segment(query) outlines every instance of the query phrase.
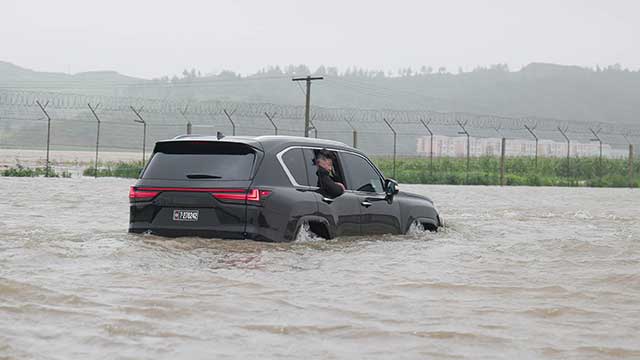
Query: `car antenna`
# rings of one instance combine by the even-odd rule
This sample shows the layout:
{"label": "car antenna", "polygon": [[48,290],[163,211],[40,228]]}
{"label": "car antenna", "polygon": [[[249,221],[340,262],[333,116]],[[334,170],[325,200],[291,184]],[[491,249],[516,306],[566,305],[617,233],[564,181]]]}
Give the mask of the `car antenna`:
{"label": "car antenna", "polygon": [[218,131],[217,134],[217,139],[219,140],[225,137],[225,136],[222,132]]}

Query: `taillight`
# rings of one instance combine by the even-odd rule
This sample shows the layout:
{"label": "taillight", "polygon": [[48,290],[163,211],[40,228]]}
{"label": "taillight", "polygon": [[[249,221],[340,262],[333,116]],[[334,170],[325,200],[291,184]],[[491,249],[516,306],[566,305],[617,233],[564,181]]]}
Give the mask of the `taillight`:
{"label": "taillight", "polygon": [[251,189],[247,191],[243,189],[231,188],[226,189],[216,188],[167,188],[151,187],[147,188],[131,186],[129,193],[129,199],[133,201],[140,200],[150,200],[154,198],[161,192],[205,192],[209,193],[216,199],[224,201],[232,201],[249,202],[258,204],[262,202],[262,200],[271,194],[271,190],[255,189]]}
{"label": "taillight", "polygon": [[252,202],[259,203],[263,199],[267,197],[272,193],[269,190],[251,189],[247,192],[242,191],[240,192],[235,189],[218,189],[214,192],[212,192],[212,196],[217,199],[222,200],[231,200]]}
{"label": "taillight", "polygon": [[139,189],[133,186],[130,187],[129,195],[129,199],[132,200],[148,200],[152,199],[158,195],[160,191],[155,191],[144,189]]}

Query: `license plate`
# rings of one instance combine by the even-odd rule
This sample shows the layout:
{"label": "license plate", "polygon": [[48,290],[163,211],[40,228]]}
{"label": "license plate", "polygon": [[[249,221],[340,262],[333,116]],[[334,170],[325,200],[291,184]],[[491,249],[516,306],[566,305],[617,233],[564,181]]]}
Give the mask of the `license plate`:
{"label": "license plate", "polygon": [[174,210],[173,213],[173,220],[176,221],[191,221],[193,222],[198,221],[199,214],[199,210]]}

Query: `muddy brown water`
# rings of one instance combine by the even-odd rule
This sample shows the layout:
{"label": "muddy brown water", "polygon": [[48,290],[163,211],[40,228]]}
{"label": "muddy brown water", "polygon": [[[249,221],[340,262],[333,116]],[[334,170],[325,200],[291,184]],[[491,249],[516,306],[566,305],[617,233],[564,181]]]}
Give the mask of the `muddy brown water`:
{"label": "muddy brown water", "polygon": [[191,238],[171,239],[127,233],[129,179],[0,179],[0,359],[183,359],[268,358],[301,359],[365,358],[370,359],[468,358],[479,359],[550,358],[567,359],[640,358],[640,191],[624,189],[422,186],[402,185],[401,190],[431,195],[448,222],[448,229],[437,234],[344,238],[327,241],[305,237],[289,245]]}

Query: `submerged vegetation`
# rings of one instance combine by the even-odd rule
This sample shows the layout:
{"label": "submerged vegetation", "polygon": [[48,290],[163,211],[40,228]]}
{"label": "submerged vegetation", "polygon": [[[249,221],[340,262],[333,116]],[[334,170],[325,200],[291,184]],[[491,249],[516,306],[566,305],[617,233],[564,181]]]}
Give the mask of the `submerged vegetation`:
{"label": "submerged vegetation", "polygon": [[19,164],[14,167],[11,167],[0,171],[0,176],[11,177],[57,177],[70,178],[71,174],[67,171],[63,171],[60,173],[56,172],[53,168],[50,168],[48,174],[45,167],[29,168]]}
{"label": "submerged vegetation", "polygon": [[[640,161],[636,160],[632,180],[628,176],[628,163],[626,159],[602,159],[601,165],[598,158],[571,158],[568,165],[566,158],[539,158],[536,165],[534,158],[522,157],[505,158],[505,185],[546,186],[626,187],[631,186],[640,188]],[[469,170],[467,174],[467,160],[463,158],[434,158],[432,167],[429,158],[418,157],[396,159],[396,177],[399,182],[419,184],[494,185],[500,185],[500,159],[496,157],[482,157],[470,158]],[[393,178],[393,160],[385,157],[372,159],[386,175]]]}
{"label": "submerged vegetation", "polygon": [[[100,177],[113,177],[134,178],[138,177],[143,167],[142,161],[138,161],[134,162],[126,162],[108,163],[102,167],[98,167],[97,176]],[[83,175],[92,177],[95,176],[95,164],[91,164],[83,171]]]}

